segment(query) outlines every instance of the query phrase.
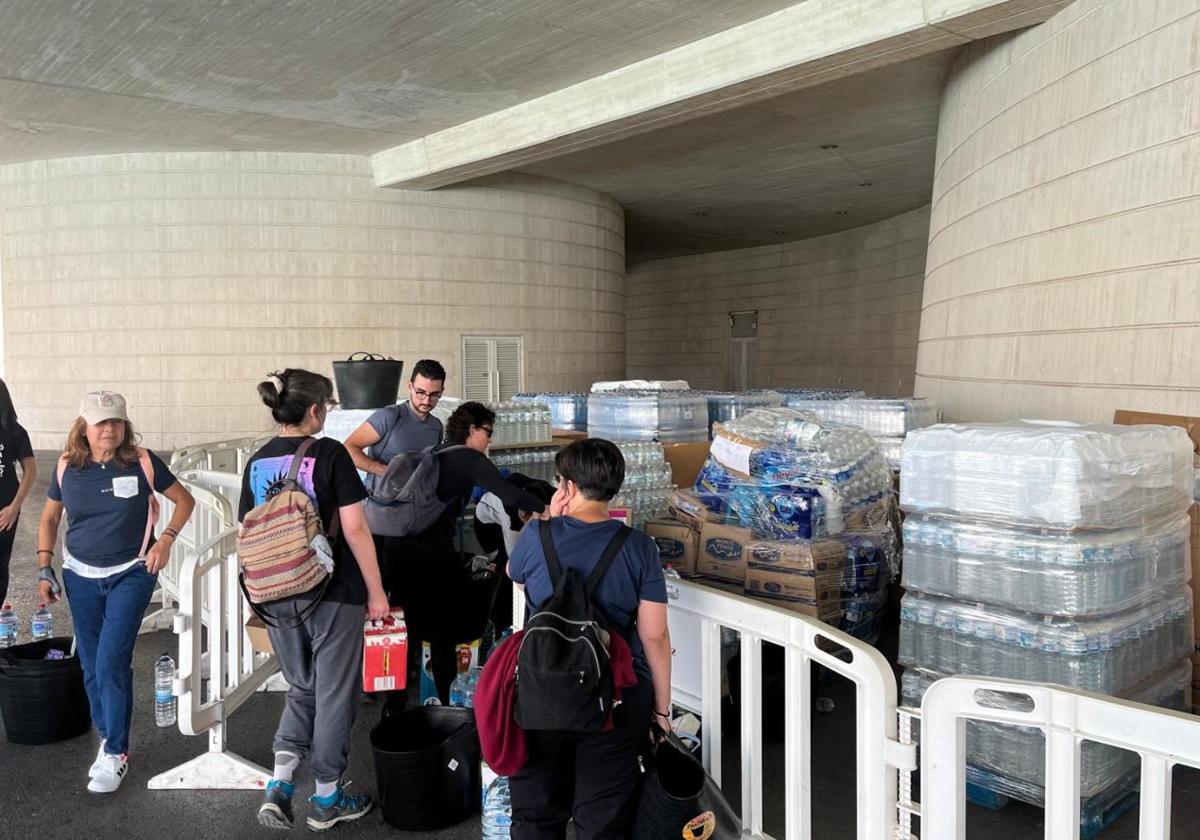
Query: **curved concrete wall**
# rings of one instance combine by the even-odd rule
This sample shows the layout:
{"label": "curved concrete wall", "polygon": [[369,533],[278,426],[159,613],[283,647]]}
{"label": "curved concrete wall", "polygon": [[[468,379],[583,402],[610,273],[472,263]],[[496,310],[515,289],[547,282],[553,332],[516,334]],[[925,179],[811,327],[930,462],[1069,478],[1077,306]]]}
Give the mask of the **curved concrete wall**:
{"label": "curved concrete wall", "polygon": [[138,154],[56,160],[0,167],[0,282],[3,288],[5,376],[36,447],[59,446],[83,392],[101,386],[123,391],[148,445],[167,449],[193,442],[261,432],[271,424],[253,386],[270,369],[297,365],[332,374],[331,361],[358,350],[379,351],[411,363],[425,356],[441,359],[449,371],[448,393],[459,393],[462,334],[523,335],[526,388],[577,387],[624,374],[624,242],[622,209],[591,190],[520,176],[496,176],[466,187],[423,193],[376,188],[365,157],[266,153],[198,154]]}
{"label": "curved concrete wall", "polygon": [[928,233],[928,208],[921,208],[883,222],[825,236],[783,244],[654,261],[630,267],[628,278],[628,374],[638,378],[685,378],[694,388],[729,388],[730,329],[729,312],[758,309],[759,330],[752,384],[757,387],[856,387],[879,396],[912,394],[923,273]]}
{"label": "curved concrete wall", "polygon": [[1079,0],[1047,23],[1018,36],[969,46],[954,69],[942,106],[917,369],[917,392],[941,400],[948,416],[969,419],[1006,419],[1023,415],[1109,422],[1116,407],[1200,415],[1200,49],[1200,3],[1133,0]]}

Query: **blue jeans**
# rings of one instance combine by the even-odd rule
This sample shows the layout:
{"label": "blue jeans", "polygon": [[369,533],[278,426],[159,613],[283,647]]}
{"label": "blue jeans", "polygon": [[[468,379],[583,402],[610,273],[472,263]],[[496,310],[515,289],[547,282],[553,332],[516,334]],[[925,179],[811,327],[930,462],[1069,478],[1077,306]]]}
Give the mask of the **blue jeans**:
{"label": "blue jeans", "polygon": [[64,568],[63,579],[72,615],[79,654],[93,722],[102,737],[106,739],[105,752],[116,755],[127,753],[133,701],[132,655],[139,628],[156,585],[157,576],[149,574],[141,562],[123,572],[103,579],[84,578]]}

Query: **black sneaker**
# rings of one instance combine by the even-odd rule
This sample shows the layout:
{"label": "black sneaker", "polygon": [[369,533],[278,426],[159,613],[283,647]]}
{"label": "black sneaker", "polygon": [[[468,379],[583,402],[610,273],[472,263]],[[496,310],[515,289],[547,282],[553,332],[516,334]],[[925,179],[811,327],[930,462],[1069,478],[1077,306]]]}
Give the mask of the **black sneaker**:
{"label": "black sneaker", "polygon": [[294,793],[294,786],[290,783],[272,779],[267,785],[264,796],[264,801],[258,812],[258,820],[261,825],[273,829],[290,830],[293,823],[292,797]]}
{"label": "black sneaker", "polygon": [[307,819],[308,828],[313,831],[321,831],[329,829],[339,822],[356,820],[369,812],[372,808],[374,803],[369,795],[354,796],[346,792],[346,786],[340,784],[335,793],[327,800],[322,800],[314,795],[308,800],[314,809]]}

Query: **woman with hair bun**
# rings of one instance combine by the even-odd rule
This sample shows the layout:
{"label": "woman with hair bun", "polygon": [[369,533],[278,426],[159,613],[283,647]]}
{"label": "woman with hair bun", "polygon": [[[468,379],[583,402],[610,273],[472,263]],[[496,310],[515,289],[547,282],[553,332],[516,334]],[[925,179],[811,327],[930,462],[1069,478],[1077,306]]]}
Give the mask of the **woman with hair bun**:
{"label": "woman with hair bun", "polygon": [[373,541],[361,505],[367,493],[347,450],[337,440],[313,437],[322,431],[328,410],[335,405],[332,382],[323,375],[297,368],[275,372],[258,385],[258,393],[279,426],[279,434],[263,445],[246,463],[239,509],[239,521],[269,497],[288,474],[299,448],[306,445],[296,482],[313,501],[331,541],[334,569],[323,588],[257,606],[271,619],[266,630],[290,689],[274,740],[274,770],[257,817],[264,826],[286,830],[292,827],[293,776],[299,764],[307,757],[317,783],[307,823],[310,830],[321,831],[365,815],[374,804],[369,796],[348,794],[341,777],[346,769],[351,730],[359,700],[364,615],[377,620],[389,613],[388,599],[383,589]]}

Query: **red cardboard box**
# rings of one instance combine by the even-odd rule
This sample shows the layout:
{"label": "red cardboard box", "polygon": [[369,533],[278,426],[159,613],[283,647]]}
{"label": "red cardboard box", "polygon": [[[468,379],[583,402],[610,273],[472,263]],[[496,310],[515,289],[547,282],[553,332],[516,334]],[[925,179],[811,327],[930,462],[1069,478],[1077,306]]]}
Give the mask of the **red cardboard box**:
{"label": "red cardboard box", "polygon": [[364,627],[363,686],[365,692],[393,691],[405,688],[407,673],[407,632],[402,610],[393,610],[390,615],[381,620],[366,620]]}

